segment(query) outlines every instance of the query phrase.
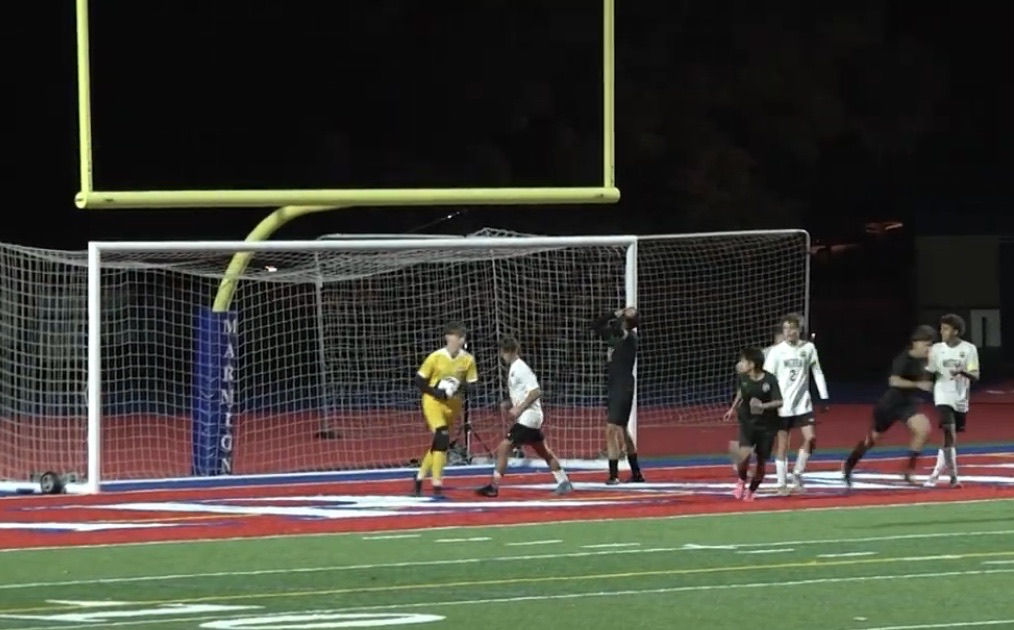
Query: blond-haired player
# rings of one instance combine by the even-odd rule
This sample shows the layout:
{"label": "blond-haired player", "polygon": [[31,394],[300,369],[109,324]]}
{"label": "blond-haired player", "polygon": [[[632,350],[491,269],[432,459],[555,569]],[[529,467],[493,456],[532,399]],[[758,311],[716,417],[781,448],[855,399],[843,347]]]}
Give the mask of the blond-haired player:
{"label": "blond-haired player", "polygon": [[431,473],[434,496],[441,496],[443,471],[447,461],[447,454],[450,444],[450,428],[461,414],[467,387],[478,381],[477,367],[473,356],[464,349],[465,339],[465,328],[458,324],[452,324],[445,329],[445,346],[431,353],[421,365],[414,381],[422,394],[422,412],[428,427],[433,435],[431,445],[424,457],[414,482],[414,496],[421,496],[423,480]]}

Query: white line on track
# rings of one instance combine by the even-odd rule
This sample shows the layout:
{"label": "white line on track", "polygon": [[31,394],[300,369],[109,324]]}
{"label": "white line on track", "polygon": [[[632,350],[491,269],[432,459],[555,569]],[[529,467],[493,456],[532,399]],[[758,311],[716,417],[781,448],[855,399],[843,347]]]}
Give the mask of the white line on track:
{"label": "white line on track", "polygon": [[858,557],[876,555],[878,552],[870,551],[864,551],[862,552],[834,553],[828,554],[820,554],[816,556],[819,558],[829,559],[840,558]]}
{"label": "white line on track", "polygon": [[1014,625],[1014,619],[1006,619],[1004,620],[974,621],[912,625],[896,626],[883,626],[863,629],[866,630],[925,630],[951,628],[977,627],[990,626]]}
{"label": "white line on track", "polygon": [[[0,584],[0,591],[34,588],[76,586],[92,586],[114,584],[183,581],[203,579],[250,577],[286,574],[307,574],[433,566],[449,566],[511,561],[533,561],[618,555],[675,552],[692,552],[714,550],[714,546],[687,543],[681,546],[654,548],[628,548],[549,554],[513,555],[479,558],[460,558],[369,564],[235,571],[114,577],[46,582],[35,582]],[[921,534],[905,534],[858,538],[816,539],[774,542],[756,542],[722,545],[721,549],[732,550],[739,549],[870,543],[910,540],[926,540],[956,538],[1006,536],[1014,535],[1014,529],[972,532],[937,532]]]}
{"label": "white line on track", "polygon": [[[438,610],[446,607],[580,599],[721,591],[740,589],[764,589],[772,587],[802,587],[831,584],[979,576],[1014,573],[1014,569],[996,569],[905,574],[823,578],[790,581],[776,580],[776,581],[669,587],[638,590],[602,591],[549,595],[537,595],[497,598],[403,603],[327,610],[314,610],[314,614],[322,614],[420,608],[430,608]],[[159,620],[155,619],[108,623],[103,623],[101,627],[117,627],[171,623],[211,621],[222,617],[192,617]],[[871,628],[863,630],[928,630],[935,628],[960,627],[966,625],[1001,625],[1011,620],[994,621],[947,625],[906,626]],[[95,627],[95,625],[63,625],[56,626],[31,626],[9,630],[76,630]],[[284,593],[280,593],[278,597],[284,597]]]}
{"label": "white line on track", "polygon": [[611,543],[587,545],[580,546],[584,549],[601,549],[622,548],[639,547],[642,543],[633,542],[628,543]]}
{"label": "white line on track", "polygon": [[[800,507],[745,512],[731,512],[684,514],[638,517],[638,521],[660,521],[691,519],[733,517],[743,520],[765,515],[807,512],[830,512],[864,510],[880,510],[932,506],[947,506],[1007,502],[1014,501],[1014,497],[963,500],[959,501],[931,501],[877,505],[862,504],[858,505],[818,507],[814,508]],[[23,548],[2,548],[0,553],[36,553],[40,552],[113,548],[124,548],[136,546],[152,546],[216,544],[227,542],[245,542],[277,539],[296,540],[310,538],[361,535],[361,532],[324,532],[307,534],[281,534],[252,537],[230,537],[120,543],[105,543],[89,545],[58,546]],[[377,532],[427,533],[437,531],[458,531],[528,527],[541,527],[582,523],[627,522],[631,518],[595,518],[587,520],[542,521],[522,523],[474,525],[454,525],[439,527],[381,530]]]}
{"label": "white line on track", "polygon": [[422,534],[393,534],[389,535],[375,535],[363,536],[363,540],[385,540],[408,539],[419,538]]}
{"label": "white line on track", "polygon": [[465,538],[448,538],[438,539],[434,541],[437,543],[451,543],[474,542],[484,542],[492,540],[490,537],[467,537]]}
{"label": "white line on track", "polygon": [[564,541],[560,539],[550,539],[548,540],[540,540],[521,542],[516,542],[506,543],[505,546],[510,546],[514,547],[523,546],[536,546],[543,545],[558,544]]}

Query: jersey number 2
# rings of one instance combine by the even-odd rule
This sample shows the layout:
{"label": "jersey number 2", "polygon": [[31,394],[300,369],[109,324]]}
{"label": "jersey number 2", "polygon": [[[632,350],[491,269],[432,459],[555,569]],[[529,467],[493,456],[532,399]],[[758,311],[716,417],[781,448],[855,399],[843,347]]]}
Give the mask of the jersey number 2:
{"label": "jersey number 2", "polygon": [[793,382],[797,379],[798,372],[796,369],[791,369],[789,372],[789,382]]}

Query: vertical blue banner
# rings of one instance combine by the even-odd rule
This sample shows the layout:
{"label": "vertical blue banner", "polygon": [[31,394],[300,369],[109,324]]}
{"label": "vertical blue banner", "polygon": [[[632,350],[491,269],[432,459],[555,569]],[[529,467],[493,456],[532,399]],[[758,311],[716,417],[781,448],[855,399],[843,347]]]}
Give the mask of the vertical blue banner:
{"label": "vertical blue banner", "polygon": [[238,347],[238,317],[236,312],[215,312],[210,308],[202,308],[197,316],[195,353],[194,354],[192,475],[197,476],[227,475],[232,473],[233,437],[233,419],[236,403],[236,377],[235,373]]}

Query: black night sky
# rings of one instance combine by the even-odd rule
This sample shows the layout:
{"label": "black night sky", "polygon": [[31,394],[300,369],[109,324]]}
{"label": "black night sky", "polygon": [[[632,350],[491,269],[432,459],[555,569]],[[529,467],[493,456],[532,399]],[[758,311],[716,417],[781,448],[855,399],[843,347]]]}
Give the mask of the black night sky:
{"label": "black night sky", "polygon": [[[600,6],[596,0],[467,0],[336,2],[100,0],[92,3],[96,187],[108,189],[255,187],[368,187],[597,184],[599,177]],[[564,233],[578,212],[587,228],[607,234],[627,222],[638,232],[801,226],[826,239],[847,238],[867,221],[943,213],[986,224],[1011,211],[1014,165],[1012,77],[1014,5],[1003,2],[944,3],[872,2],[671,2],[628,0],[617,3],[617,172],[624,199],[619,208],[472,210],[432,230],[461,233],[487,224],[538,233]],[[5,228],[5,240],[43,246],[81,248],[89,238],[242,238],[263,211],[88,213],[72,207],[77,180],[73,2],[30,2],[17,30],[31,38],[25,43],[8,34],[18,116],[7,118],[14,140],[14,176],[17,203],[27,211]],[[293,223],[285,236],[314,236],[324,231],[390,231],[420,229],[446,211],[389,209],[337,213]]]}

